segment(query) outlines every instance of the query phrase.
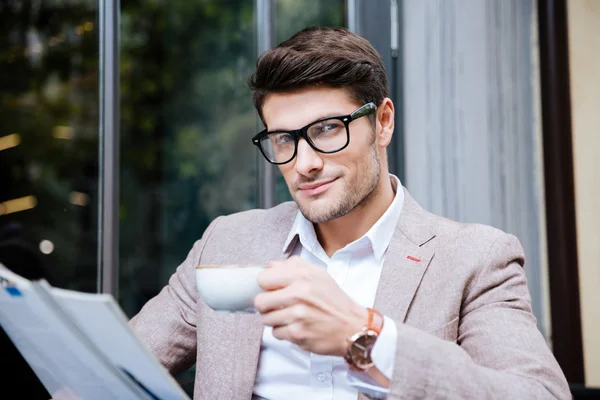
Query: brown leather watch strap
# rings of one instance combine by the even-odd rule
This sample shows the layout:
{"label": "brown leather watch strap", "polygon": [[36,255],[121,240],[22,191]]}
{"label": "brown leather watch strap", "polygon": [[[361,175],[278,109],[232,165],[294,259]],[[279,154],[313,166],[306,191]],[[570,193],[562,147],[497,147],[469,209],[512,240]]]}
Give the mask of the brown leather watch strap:
{"label": "brown leather watch strap", "polygon": [[372,308],[368,308],[368,320],[367,329],[373,331],[378,335],[380,334],[384,323],[384,319],[382,314],[376,310]]}

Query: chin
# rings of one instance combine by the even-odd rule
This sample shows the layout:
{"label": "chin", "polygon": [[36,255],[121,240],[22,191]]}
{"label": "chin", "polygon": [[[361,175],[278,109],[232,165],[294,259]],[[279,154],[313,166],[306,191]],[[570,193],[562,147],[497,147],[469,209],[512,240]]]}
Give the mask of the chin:
{"label": "chin", "polygon": [[[340,216],[338,210],[333,205],[336,203],[329,201],[325,201],[325,199],[320,199],[312,201],[309,202],[297,203],[300,211],[305,218],[311,222],[316,224],[328,222],[339,217]],[[319,203],[321,204],[314,204]]]}
{"label": "chin", "polygon": [[316,196],[305,196],[301,194],[295,197],[296,203],[304,209],[325,208],[327,204],[331,204],[332,202],[328,193],[323,193]]}

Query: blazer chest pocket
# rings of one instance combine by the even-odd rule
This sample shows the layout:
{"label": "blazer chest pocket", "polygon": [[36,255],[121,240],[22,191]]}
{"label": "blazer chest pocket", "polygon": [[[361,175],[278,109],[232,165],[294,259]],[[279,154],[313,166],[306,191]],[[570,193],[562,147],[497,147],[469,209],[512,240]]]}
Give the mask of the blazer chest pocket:
{"label": "blazer chest pocket", "polygon": [[459,317],[456,317],[449,322],[443,325],[442,326],[431,331],[429,333],[441,339],[452,342],[456,343],[458,338]]}

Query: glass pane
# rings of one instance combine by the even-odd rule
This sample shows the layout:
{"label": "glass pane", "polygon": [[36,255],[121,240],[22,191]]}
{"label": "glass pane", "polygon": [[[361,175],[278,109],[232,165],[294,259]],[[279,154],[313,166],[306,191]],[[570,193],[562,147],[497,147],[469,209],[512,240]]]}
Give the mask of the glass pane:
{"label": "glass pane", "polygon": [[9,246],[1,249],[0,263],[4,259],[10,267],[22,272],[43,275],[54,285],[94,293],[97,287],[98,97],[98,43],[95,29],[96,1],[63,2],[59,1],[30,2],[13,1],[0,4],[0,113],[2,121],[0,127],[0,239]]}
{"label": "glass pane", "polygon": [[[121,85],[120,254],[119,299],[122,307],[129,316],[134,315],[148,300],[159,292],[202,234],[210,222],[218,216],[257,207],[257,152],[250,139],[256,132],[257,116],[252,105],[251,94],[246,82],[256,62],[254,0],[177,0],[161,2],[150,0],[121,2]],[[175,377],[191,396],[193,390],[194,368]]]}
{"label": "glass pane", "polygon": [[[277,44],[287,39],[298,31],[306,27],[313,26],[329,26],[334,27],[345,26],[345,0],[305,0],[301,1],[293,0],[273,0],[275,4],[275,39]],[[276,204],[283,202],[292,200],[285,182],[280,173],[277,173],[275,183],[275,198]]]}
{"label": "glass pane", "polygon": [[305,0],[301,1],[293,0],[273,0],[275,3],[275,11],[276,15],[275,26],[275,36],[276,44],[284,41],[303,28],[313,26],[323,26],[336,27],[345,26],[345,0]]}
{"label": "glass pane", "polygon": [[246,82],[256,62],[254,0],[183,0],[163,2],[143,0],[122,2],[121,17],[121,136],[120,279],[119,284],[121,305],[128,315],[136,314],[146,301],[158,293],[212,220],[218,216],[257,207],[258,190],[256,170],[258,155],[250,139],[256,133],[257,117],[252,105],[250,92]]}
{"label": "glass pane", "polygon": [[[29,1],[0,1],[0,262],[27,278],[45,277],[52,285],[87,292],[95,292],[97,288],[98,148],[98,44],[96,26],[96,0],[65,1],[61,0]],[[13,385],[20,398],[49,398],[46,391],[0,329],[0,368],[3,372],[3,389],[12,392],[7,386]]]}

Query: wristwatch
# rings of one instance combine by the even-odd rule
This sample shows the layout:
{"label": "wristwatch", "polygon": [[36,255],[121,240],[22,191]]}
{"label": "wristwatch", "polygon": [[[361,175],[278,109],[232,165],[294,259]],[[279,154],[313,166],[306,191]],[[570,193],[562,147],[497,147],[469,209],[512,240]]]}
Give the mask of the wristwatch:
{"label": "wristwatch", "polygon": [[344,357],[350,367],[361,371],[365,371],[374,366],[371,356],[371,352],[380,333],[383,327],[384,319],[381,313],[371,308],[368,308],[368,323],[363,329],[348,339],[348,345],[346,354]]}

